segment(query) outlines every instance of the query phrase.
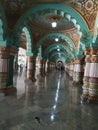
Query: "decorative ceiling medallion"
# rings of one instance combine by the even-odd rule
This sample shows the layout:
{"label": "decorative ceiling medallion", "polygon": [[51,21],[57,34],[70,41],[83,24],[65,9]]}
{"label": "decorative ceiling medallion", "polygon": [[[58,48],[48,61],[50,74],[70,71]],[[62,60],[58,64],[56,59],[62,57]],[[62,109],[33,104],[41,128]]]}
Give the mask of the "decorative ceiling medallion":
{"label": "decorative ceiling medallion", "polygon": [[93,4],[94,4],[92,0],[90,0],[86,2],[85,5],[86,10],[90,11],[91,10],[93,9]]}
{"label": "decorative ceiling medallion", "polygon": [[47,20],[51,22],[56,21],[54,22],[62,21],[64,18],[61,16],[60,16],[53,14],[49,14],[51,15],[47,15],[46,18]]}
{"label": "decorative ceiling medallion", "polygon": [[90,14],[94,12],[95,10],[96,12],[98,8],[98,4],[97,0],[79,0],[77,1],[78,3],[81,7],[81,8],[84,12],[84,14]]}

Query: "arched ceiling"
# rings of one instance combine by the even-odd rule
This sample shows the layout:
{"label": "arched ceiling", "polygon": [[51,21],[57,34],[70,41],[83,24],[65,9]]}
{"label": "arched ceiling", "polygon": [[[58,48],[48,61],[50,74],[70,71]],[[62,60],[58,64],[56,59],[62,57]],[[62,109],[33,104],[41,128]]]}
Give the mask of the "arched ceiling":
{"label": "arched ceiling", "polygon": [[[98,7],[98,3],[97,0],[39,0],[33,1],[23,0],[10,0],[12,1],[6,0],[0,0],[2,4],[6,18],[7,18],[8,28],[8,32],[12,33],[13,39],[14,40],[13,45],[21,46],[22,47],[27,49],[28,55],[34,55],[35,52],[38,53],[39,47],[41,47],[41,49],[39,53],[42,58],[47,57],[48,61],[50,59],[55,62],[59,59],[63,59],[63,61],[69,60],[71,59],[79,53],[80,48],[82,53],[80,54],[83,54],[83,49],[82,45],[85,46],[90,46],[92,39],[91,35],[93,34],[95,21]],[[56,27],[52,27],[52,22],[56,22],[57,26]],[[57,44],[60,44],[59,49],[60,47],[60,52],[57,51]],[[59,39],[59,41],[55,41],[55,37]],[[22,29],[25,28],[25,30]],[[81,42],[81,47],[80,45]]]}
{"label": "arched ceiling", "polygon": [[[66,18],[65,18],[59,14],[54,14],[54,12],[52,13],[48,13],[43,15],[44,11],[41,15],[41,11],[40,14],[35,17],[33,21],[32,19],[32,23],[31,21],[32,26],[38,26],[40,28],[47,30],[51,30],[52,31],[57,30],[55,31],[60,30],[58,31],[63,30],[68,30],[74,28],[74,24]],[[57,23],[57,27],[56,28],[52,28],[52,27],[51,23],[55,21]],[[51,9],[50,10],[51,12]]]}

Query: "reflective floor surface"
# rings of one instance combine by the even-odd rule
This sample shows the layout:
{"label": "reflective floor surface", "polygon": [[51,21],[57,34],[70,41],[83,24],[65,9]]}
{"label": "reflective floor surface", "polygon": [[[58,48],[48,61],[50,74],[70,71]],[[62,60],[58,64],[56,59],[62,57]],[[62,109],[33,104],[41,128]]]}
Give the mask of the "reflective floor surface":
{"label": "reflective floor surface", "polygon": [[4,97],[0,97],[0,130],[98,130],[98,104],[85,104],[81,103],[80,97],[82,92],[82,86],[80,85],[76,86],[72,84],[72,82],[69,78],[65,73],[66,72],[60,72],[54,71],[44,76],[46,77],[41,77],[37,75],[37,80],[34,84],[32,81],[25,81],[25,73],[19,74],[14,76],[14,84],[17,88],[17,93],[15,93],[8,95]]}

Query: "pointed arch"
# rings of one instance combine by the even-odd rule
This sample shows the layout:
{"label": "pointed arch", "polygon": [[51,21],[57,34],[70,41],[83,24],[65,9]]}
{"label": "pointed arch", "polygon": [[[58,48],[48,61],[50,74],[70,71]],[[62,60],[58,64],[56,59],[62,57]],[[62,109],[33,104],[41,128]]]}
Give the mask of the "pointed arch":
{"label": "pointed arch", "polygon": [[6,46],[8,44],[7,42],[8,38],[7,40],[8,36],[8,27],[5,15],[4,10],[0,2],[0,16],[1,14],[0,21],[0,45],[2,46]]}

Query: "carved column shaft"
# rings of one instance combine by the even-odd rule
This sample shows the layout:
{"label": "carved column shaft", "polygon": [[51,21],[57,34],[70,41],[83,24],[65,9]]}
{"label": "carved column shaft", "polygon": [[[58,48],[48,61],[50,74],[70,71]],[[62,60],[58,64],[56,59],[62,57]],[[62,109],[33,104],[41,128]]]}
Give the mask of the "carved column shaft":
{"label": "carved column shaft", "polygon": [[84,57],[77,57],[76,59],[75,57],[74,63],[74,67],[73,80],[74,83],[83,83],[84,67]]}
{"label": "carved column shaft", "polygon": [[47,72],[51,71],[50,70],[50,62],[47,62]]}
{"label": "carved column shaft", "polygon": [[39,74],[42,75],[43,75],[43,69],[44,65],[43,64],[43,60],[40,60],[40,61],[39,65],[40,63],[39,68]]}
{"label": "carved column shaft", "polygon": [[27,70],[27,79],[29,79],[33,81],[36,81],[35,77],[36,65],[36,57],[34,56],[28,56]]}
{"label": "carved column shaft", "polygon": [[73,66],[74,68],[73,64],[73,60],[68,63],[67,64],[67,72],[70,77],[73,78]]}
{"label": "carved column shaft", "polygon": [[14,59],[14,55],[17,54],[17,50],[12,48],[4,47],[0,47],[0,92],[3,93],[8,93],[14,90],[16,90],[13,86],[13,67]]}
{"label": "carved column shaft", "polygon": [[8,75],[8,71],[9,63],[8,65],[9,52],[4,51],[6,52],[3,51],[3,50],[0,50],[0,89],[6,88],[7,87]]}
{"label": "carved column shaft", "polygon": [[86,62],[84,70],[84,75],[83,84],[83,88],[82,86],[83,90],[83,97],[84,99],[88,99],[89,91],[89,79],[90,73],[90,69],[91,63],[90,65],[91,59],[91,55],[86,55],[85,62]]}
{"label": "carved column shaft", "polygon": [[43,75],[47,74],[46,73],[46,61],[44,59],[43,64]]}
{"label": "carved column shaft", "polygon": [[91,56],[92,54],[91,59],[91,65],[90,70],[89,83],[89,95],[88,100],[91,101],[95,101],[96,102],[97,101],[98,103],[98,49],[91,49]]}

